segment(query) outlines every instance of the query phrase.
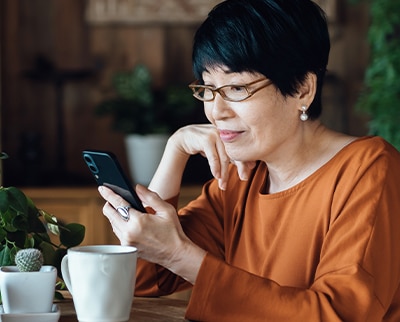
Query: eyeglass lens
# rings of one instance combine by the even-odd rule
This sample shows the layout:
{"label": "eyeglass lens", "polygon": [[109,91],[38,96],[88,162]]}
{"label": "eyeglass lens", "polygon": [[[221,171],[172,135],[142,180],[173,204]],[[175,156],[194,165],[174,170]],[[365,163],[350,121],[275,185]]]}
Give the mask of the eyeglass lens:
{"label": "eyeglass lens", "polygon": [[201,85],[190,85],[193,91],[193,95],[198,99],[204,101],[211,101],[214,99],[217,92],[226,100],[239,102],[245,100],[259,90],[271,84],[270,80],[265,84],[256,88],[249,92],[248,86],[253,85],[261,81],[266,80],[265,78],[262,78],[248,84],[238,85],[227,85],[214,89],[207,86]]}
{"label": "eyeglass lens", "polygon": [[245,86],[228,85],[215,90],[209,88],[203,87],[193,87],[195,97],[204,100],[213,100],[215,96],[215,92],[218,92],[223,98],[234,101],[242,100],[250,96]]}

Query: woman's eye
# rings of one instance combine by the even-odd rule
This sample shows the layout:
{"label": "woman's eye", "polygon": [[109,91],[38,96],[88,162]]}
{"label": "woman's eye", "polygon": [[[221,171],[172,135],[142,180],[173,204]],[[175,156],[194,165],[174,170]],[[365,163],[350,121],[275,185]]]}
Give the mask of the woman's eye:
{"label": "woman's eye", "polygon": [[231,86],[230,89],[230,91],[235,92],[241,92],[245,91],[245,87],[243,86]]}

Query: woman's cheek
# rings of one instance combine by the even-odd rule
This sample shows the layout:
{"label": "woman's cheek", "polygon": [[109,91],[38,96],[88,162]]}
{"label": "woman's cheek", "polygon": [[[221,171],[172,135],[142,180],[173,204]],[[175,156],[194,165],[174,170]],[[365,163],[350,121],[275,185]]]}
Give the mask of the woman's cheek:
{"label": "woman's cheek", "polygon": [[215,125],[215,121],[213,117],[212,116],[212,103],[210,102],[204,102],[204,112],[206,117],[210,123]]}

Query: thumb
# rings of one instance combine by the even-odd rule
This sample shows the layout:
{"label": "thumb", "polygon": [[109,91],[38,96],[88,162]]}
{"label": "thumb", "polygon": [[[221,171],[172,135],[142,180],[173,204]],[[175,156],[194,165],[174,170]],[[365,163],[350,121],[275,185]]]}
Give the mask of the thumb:
{"label": "thumb", "polygon": [[148,213],[152,213],[153,214],[167,211],[172,205],[169,204],[162,199],[161,198],[157,193],[150,190],[144,186],[137,184],[135,189],[139,197],[143,203],[143,204],[147,206]]}

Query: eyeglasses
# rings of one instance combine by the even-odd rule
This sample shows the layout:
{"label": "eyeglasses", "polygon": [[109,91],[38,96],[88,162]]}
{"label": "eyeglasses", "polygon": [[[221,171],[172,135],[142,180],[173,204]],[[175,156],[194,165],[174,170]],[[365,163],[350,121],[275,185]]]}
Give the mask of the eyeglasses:
{"label": "eyeglasses", "polygon": [[[206,102],[215,100],[216,93],[219,93],[224,100],[235,102],[239,102],[247,99],[260,90],[272,84],[272,81],[268,80],[268,79],[264,77],[247,84],[231,85],[225,85],[218,88],[215,88],[211,86],[204,85],[200,85],[198,80],[194,82],[189,85],[193,92],[193,96],[197,99]],[[259,87],[253,88],[249,87],[262,81],[268,81]]]}

